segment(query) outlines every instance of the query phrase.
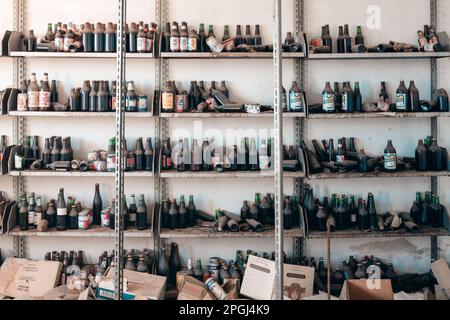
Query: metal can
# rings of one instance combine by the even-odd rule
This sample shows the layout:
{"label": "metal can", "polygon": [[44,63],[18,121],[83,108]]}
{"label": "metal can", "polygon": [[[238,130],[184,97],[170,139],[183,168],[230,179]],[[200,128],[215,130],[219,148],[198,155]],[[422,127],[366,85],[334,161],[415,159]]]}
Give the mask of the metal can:
{"label": "metal can", "polygon": [[88,163],[92,163],[98,160],[99,160],[99,155],[98,151],[91,151],[93,152],[88,152],[87,159],[88,157]]}
{"label": "metal can", "polygon": [[227,294],[221,286],[212,278],[209,278],[205,283],[206,286],[213,294],[218,300],[223,300],[226,298]]}
{"label": "metal can", "polygon": [[141,95],[139,96],[138,97],[138,112],[146,112],[148,111],[148,107],[147,104],[148,100],[147,95]]}
{"label": "metal can", "polygon": [[216,259],[212,258],[211,260],[210,258],[210,263],[208,267],[210,275],[212,278],[217,280],[219,279],[220,265],[219,261]]}
{"label": "metal can", "polygon": [[213,36],[211,36],[207,38],[207,44],[210,48],[212,52],[220,53],[221,52],[224,50],[224,46]]}
{"label": "metal can", "polygon": [[78,228],[81,230],[88,230],[90,223],[89,210],[84,210],[80,212],[78,218]]}
{"label": "metal can", "polygon": [[107,163],[104,161],[96,161],[92,163],[91,167],[93,171],[102,172],[106,172],[107,170]]}
{"label": "metal can", "polygon": [[111,210],[105,209],[101,211],[101,226],[104,227],[109,227],[110,225],[110,211]]}
{"label": "metal can", "polygon": [[178,95],[176,95],[175,106],[175,112],[178,113],[182,113],[187,111],[189,102],[188,100],[188,96],[187,92],[183,92],[182,94]]}

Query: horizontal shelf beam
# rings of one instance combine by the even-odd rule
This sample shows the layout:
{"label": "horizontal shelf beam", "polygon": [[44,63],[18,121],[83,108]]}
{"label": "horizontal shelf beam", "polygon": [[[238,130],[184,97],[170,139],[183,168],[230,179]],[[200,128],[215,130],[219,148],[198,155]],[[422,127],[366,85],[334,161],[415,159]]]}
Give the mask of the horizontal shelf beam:
{"label": "horizontal shelf beam", "polygon": [[[171,52],[167,53],[161,53],[161,57],[165,59],[273,59],[273,52],[222,52],[218,53],[210,52],[199,52],[177,53]],[[283,53],[283,57],[288,59],[303,58],[305,57],[305,53],[301,52],[295,53]]]}
{"label": "horizontal shelf beam", "polygon": [[363,112],[361,113],[338,113],[316,114],[309,114],[308,119],[313,120],[319,120],[326,119],[330,120],[341,119],[353,119],[390,118],[425,118],[450,117],[450,112]]}
{"label": "horizontal shelf beam", "polygon": [[[177,172],[175,170],[171,171],[161,171],[160,176],[162,178],[181,178],[179,179],[188,178],[196,178],[200,179],[207,178],[225,178],[229,179],[238,178],[271,178],[275,177],[274,172],[270,171],[264,172],[227,172],[221,173],[213,171],[214,172]],[[285,172],[284,176],[288,178],[303,178],[305,173],[301,172]]]}
{"label": "horizontal shelf beam", "polygon": [[[114,230],[104,227],[94,226],[87,230],[75,230],[57,231],[55,228],[45,232],[39,232],[35,229],[24,231],[20,231],[18,226],[12,230],[8,233],[10,236],[33,237],[49,237],[84,238],[113,238],[115,235]],[[136,229],[132,229],[124,232],[124,236],[130,238],[152,238],[152,233],[151,229],[144,231],[139,231]]]}
{"label": "horizontal shelf beam", "polygon": [[[187,228],[189,229],[170,230],[166,229],[162,229],[160,233],[160,238],[165,239],[176,239],[199,238],[263,238],[273,238],[275,235],[274,230],[270,230],[263,232],[259,233],[255,232],[218,232],[214,231],[210,228]],[[291,230],[284,230],[284,237],[289,238],[303,237],[303,231],[298,228]]]}
{"label": "horizontal shelf beam", "polygon": [[399,178],[406,177],[404,178],[413,177],[446,177],[450,176],[450,172],[448,171],[434,172],[430,171],[426,172],[410,171],[398,172],[391,173],[387,172],[382,172],[376,171],[378,172],[358,173],[360,172],[338,174],[330,173],[323,173],[313,174],[309,175],[309,179],[314,180],[321,180],[344,179],[351,179],[374,178]]}
{"label": "horizontal shelf beam", "polygon": [[[257,114],[245,113],[222,113],[217,113],[161,113],[160,116],[161,118],[182,119],[196,119],[227,118],[262,118],[273,119],[274,115],[273,113],[261,113]],[[289,113],[287,112],[282,115],[287,118],[304,118],[306,113]]]}
{"label": "horizontal shelf beam", "polygon": [[450,52],[394,52],[390,53],[342,53],[320,54],[309,54],[306,60],[350,60],[373,59],[373,60],[380,59],[421,59],[442,58],[446,58],[450,57]]}
{"label": "horizontal shelf beam", "polygon": [[[331,233],[331,238],[338,239],[363,238],[394,238],[417,237],[444,236],[449,236],[450,234],[448,230],[441,228],[438,229],[430,227],[420,227],[420,232],[416,233],[412,233],[404,229],[393,231],[383,231],[365,232],[357,230],[343,231],[337,231]],[[326,232],[321,232],[313,231],[308,234],[308,239],[326,239]]]}
{"label": "horizontal shelf beam", "polygon": [[[8,174],[11,176],[20,177],[93,177],[91,178],[98,177],[111,177],[111,178],[115,177],[115,172],[103,172],[89,171],[85,172],[75,171],[62,172],[42,170],[43,171],[33,171],[27,170],[25,171],[12,171]],[[154,177],[154,172],[145,172],[137,171],[135,172],[125,172],[125,177],[134,178],[145,178]]]}
{"label": "horizontal shelf beam", "polygon": [[[55,58],[62,59],[67,58],[76,59],[80,58],[85,59],[85,58],[94,59],[117,59],[117,53],[113,52],[114,53],[79,52],[73,53],[67,52],[22,52],[14,51],[9,53],[11,57],[36,58]],[[152,53],[127,53],[125,58],[132,59],[153,59],[154,57]]]}

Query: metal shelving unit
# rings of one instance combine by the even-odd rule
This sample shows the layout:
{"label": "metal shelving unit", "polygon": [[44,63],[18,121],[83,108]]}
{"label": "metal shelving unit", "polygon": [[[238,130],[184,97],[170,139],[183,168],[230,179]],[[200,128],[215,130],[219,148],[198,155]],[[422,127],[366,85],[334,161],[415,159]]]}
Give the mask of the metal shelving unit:
{"label": "metal shelving unit", "polygon": [[[123,292],[123,238],[153,238],[155,251],[160,249],[160,240],[199,238],[205,239],[216,238],[226,239],[269,238],[275,240],[276,262],[276,299],[283,299],[283,262],[284,239],[293,240],[294,257],[301,257],[305,251],[306,241],[302,230],[296,229],[287,231],[283,230],[283,178],[294,179],[294,192],[302,197],[306,178],[317,180],[333,179],[431,177],[431,191],[438,193],[437,177],[450,175],[446,172],[416,172],[353,174],[321,174],[305,176],[302,172],[289,173],[282,171],[283,120],[292,118],[294,123],[295,142],[298,146],[306,137],[308,120],[330,119],[409,118],[430,118],[433,137],[437,137],[437,117],[450,117],[449,113],[406,113],[312,114],[283,113],[281,106],[281,83],[283,72],[282,63],[283,59],[292,59],[294,63],[294,77],[306,89],[308,85],[308,61],[321,60],[341,60],[420,59],[429,59],[431,63],[431,79],[433,92],[437,87],[437,59],[450,57],[450,53],[345,54],[312,54],[307,57],[304,53],[283,53],[281,45],[281,0],[273,0],[274,53],[163,53],[159,56],[148,54],[126,54],[125,49],[126,0],[117,0],[117,20],[118,24],[117,53],[98,54],[80,53],[40,53],[12,52],[11,57],[14,62],[14,84],[18,87],[22,78],[26,75],[26,59],[116,59],[117,83],[117,100],[120,104],[115,113],[11,112],[10,116],[14,117],[14,144],[20,144],[26,134],[26,117],[99,117],[115,119],[117,146],[117,164],[115,173],[81,172],[12,172],[15,198],[19,197],[20,193],[26,191],[26,177],[115,177],[115,201],[120,204],[124,196],[124,184],[125,178],[155,177],[155,199],[160,202],[168,196],[168,183],[174,179],[247,178],[274,179],[276,220],[275,229],[260,233],[253,232],[235,233],[219,233],[207,228],[193,228],[182,230],[162,230],[139,232],[135,230],[123,231],[122,206],[116,206],[116,222],[115,229],[95,228],[85,231],[68,231],[60,232],[53,230],[46,233],[39,233],[33,230],[24,232],[14,229],[9,234],[14,239],[14,256],[25,257],[26,244],[25,239],[29,237],[63,237],[76,238],[80,237],[113,238],[116,255],[116,287],[115,298],[119,300]],[[273,59],[274,73],[274,112],[261,114],[222,113],[162,114],[155,116],[151,113],[124,113],[125,95],[126,63],[128,59],[155,59],[155,90],[161,90],[163,82],[169,78],[170,60],[184,59]],[[155,118],[156,150],[160,149],[165,139],[169,137],[170,119],[258,119],[262,118],[274,120],[275,136],[275,170],[268,172],[184,173],[160,171],[158,166],[154,173],[132,172],[126,173],[123,161],[126,118]],[[423,229],[420,234],[412,234],[404,231],[367,233],[357,232],[337,232],[332,234],[332,238],[420,237],[431,237],[432,259],[437,258],[437,236],[448,235],[448,231],[440,230]],[[305,15],[305,0],[294,0],[294,11],[295,33],[298,37],[303,34]],[[23,32],[25,28],[25,0],[14,0],[14,30]],[[161,27],[168,19],[168,10],[169,0],[154,0],[157,24]],[[437,0],[430,0],[430,18],[433,25],[437,24]],[[308,235],[308,239],[323,239],[324,234],[312,232]]]}
{"label": "metal shelving unit", "polygon": [[[370,53],[360,54],[356,53],[352,54],[310,54],[302,63],[304,68],[303,72],[306,82],[306,76],[309,60],[348,60],[369,59],[373,60],[394,59],[426,59],[430,60],[431,96],[433,96],[438,87],[438,75],[437,60],[441,58],[446,58],[450,57],[450,52],[442,52],[440,53]],[[391,232],[377,232],[367,233],[356,231],[339,231],[331,234],[331,238],[364,238],[387,237],[430,237],[431,241],[431,257],[432,261],[438,259],[437,236],[449,236],[448,230],[442,229],[423,228],[420,233],[414,234],[403,231]],[[361,174],[360,173],[338,174],[313,174],[309,175],[309,179],[344,179],[367,178],[398,178],[421,177],[429,177],[431,181],[431,191],[437,195],[439,191],[438,186],[438,177],[445,177],[450,176],[450,172],[420,172],[410,171],[394,173],[377,172]],[[449,113],[389,113],[322,114],[310,114],[307,118],[312,120],[323,119],[344,119],[357,118],[361,119],[374,118],[430,118],[431,122],[431,133],[434,138],[438,138],[438,118],[443,117],[449,117]],[[430,0],[430,24],[434,26],[438,26],[438,15],[437,17],[438,0]],[[316,232],[311,232],[308,236],[309,239],[325,239],[324,233]],[[306,127],[303,127],[303,135],[306,135]],[[303,88],[307,89],[306,84]],[[303,6],[304,0],[301,0]]]}

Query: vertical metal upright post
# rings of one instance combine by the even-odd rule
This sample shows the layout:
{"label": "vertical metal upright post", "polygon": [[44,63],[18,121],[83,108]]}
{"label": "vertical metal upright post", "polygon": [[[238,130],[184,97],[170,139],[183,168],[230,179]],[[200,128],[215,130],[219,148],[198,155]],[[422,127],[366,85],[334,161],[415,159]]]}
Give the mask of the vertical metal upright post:
{"label": "vertical metal upright post", "polygon": [[[303,37],[304,21],[304,0],[294,0],[294,22],[295,34],[299,41]],[[294,78],[301,86],[306,93],[306,81],[304,78],[304,59],[298,58],[294,60]],[[304,138],[305,130],[305,118],[294,118],[294,124],[295,144],[298,148]],[[305,242],[304,237],[293,239],[293,257],[295,262],[302,258],[304,251],[304,246]],[[301,201],[303,196],[305,182],[303,178],[295,178],[294,185],[294,192]]]}
{"label": "vertical metal upright post", "polygon": [[[13,17],[14,31],[21,32],[25,32],[25,0],[13,0]],[[26,59],[15,57],[13,60],[13,85],[17,88],[19,88],[21,80],[25,78],[26,74]],[[19,117],[15,117],[13,121],[13,142],[15,145],[22,144],[24,137],[26,134],[26,118],[21,116]],[[24,258],[26,255],[26,250],[25,237],[19,236],[21,237],[13,237],[13,251],[15,257]],[[26,192],[26,181],[24,177],[13,177],[13,195],[14,199],[19,200],[20,195],[22,192]]]}
{"label": "vertical metal upright post", "polygon": [[124,175],[125,165],[124,158],[125,126],[125,115],[124,111],[125,107],[126,79],[126,35],[125,31],[126,21],[126,12],[127,0],[118,0],[118,22],[117,51],[117,84],[116,99],[118,104],[116,107],[116,160],[115,183],[115,300],[122,300],[123,288],[123,214],[122,206],[124,199]]}
{"label": "vertical metal upright post", "polygon": [[275,300],[283,300],[284,292],[284,282],[283,253],[284,249],[283,226],[283,170],[282,166],[283,144],[283,113],[281,100],[282,88],[282,38],[281,34],[282,30],[282,11],[281,0],[273,0],[273,16],[274,32],[273,36],[274,50],[274,118],[275,144],[275,253],[276,251],[275,264],[276,275],[275,280]]}
{"label": "vertical metal upright post", "polygon": [[[431,94],[430,98],[433,99],[438,88],[438,62],[436,58],[431,58]],[[438,0],[430,0],[430,24],[437,29],[438,27]],[[431,244],[431,262],[438,260],[438,241],[437,236],[432,236],[430,246]],[[435,117],[431,119],[431,134],[434,139],[439,139],[438,123],[438,119],[439,118]],[[431,177],[431,192],[438,195],[439,189],[438,181],[438,177]]]}

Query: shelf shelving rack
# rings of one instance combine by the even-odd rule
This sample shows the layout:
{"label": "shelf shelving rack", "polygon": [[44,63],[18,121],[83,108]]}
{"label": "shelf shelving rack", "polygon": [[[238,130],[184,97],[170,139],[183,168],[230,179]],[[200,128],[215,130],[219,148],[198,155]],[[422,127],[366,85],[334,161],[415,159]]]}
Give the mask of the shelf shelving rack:
{"label": "shelf shelving rack", "polygon": [[[14,85],[18,87],[22,78],[26,75],[27,59],[116,59],[117,81],[123,85],[118,87],[117,100],[121,102],[115,113],[95,114],[83,113],[30,113],[10,112],[13,119],[13,138],[15,145],[22,142],[27,130],[26,121],[28,117],[81,117],[100,116],[115,119],[116,129],[116,139],[120,142],[117,151],[117,159],[122,159],[125,122],[125,118],[131,117],[154,118],[157,150],[169,135],[170,120],[174,118],[273,118],[275,128],[282,128],[283,119],[294,118],[295,145],[307,138],[306,129],[307,121],[321,119],[337,120],[344,118],[364,119],[369,118],[384,118],[413,117],[430,118],[432,135],[436,138],[438,133],[437,118],[450,116],[443,113],[420,113],[402,114],[392,113],[333,115],[318,115],[310,114],[307,119],[304,114],[281,113],[279,97],[282,73],[282,59],[292,59],[294,63],[294,77],[307,92],[308,85],[308,61],[323,60],[427,59],[431,59],[431,83],[432,93],[437,87],[437,59],[450,58],[450,53],[349,54],[310,55],[281,53],[281,0],[273,0],[274,53],[192,54],[188,56],[179,54],[164,53],[159,56],[148,54],[126,54],[124,47],[124,26],[126,22],[126,0],[117,0],[117,11],[118,33],[117,54],[84,54],[24,53],[14,52],[10,55],[13,60]],[[124,114],[124,107],[126,59],[155,59],[155,90],[161,90],[164,82],[168,78],[170,61],[176,59],[273,59],[274,73],[275,112],[261,115],[221,114],[162,114],[155,116],[151,113]],[[88,233],[80,232],[38,234],[13,230],[10,234],[13,238],[15,257],[26,257],[26,238],[30,236],[71,237],[114,237],[115,252],[122,252],[124,237],[153,237],[156,251],[160,246],[160,239],[177,238],[230,238],[239,237],[274,238],[276,250],[276,270],[277,274],[276,299],[283,299],[282,267],[283,238],[293,238],[294,257],[301,257],[306,247],[306,238],[301,230],[283,231],[282,210],[283,178],[294,178],[294,192],[301,197],[307,177],[298,173],[282,173],[281,166],[282,131],[278,130],[276,135],[275,170],[261,177],[268,179],[274,179],[276,192],[276,230],[260,234],[231,234],[227,233],[219,234],[201,230],[170,231],[159,233],[127,231],[123,233],[122,219],[116,219],[116,230],[94,229]],[[197,177],[192,174],[180,174],[155,170],[155,198],[161,202],[167,195],[169,179]],[[51,173],[13,172],[13,192],[16,199],[26,190],[26,177],[35,175],[42,176],[57,176]],[[303,33],[306,13],[305,6],[306,0],[293,0],[294,10],[295,33],[298,37]],[[413,236],[402,231],[395,233],[371,233],[345,232],[333,234],[333,238],[404,237]],[[14,0],[14,30],[24,32],[26,25],[25,8],[27,0]],[[116,203],[120,203],[123,196],[124,177],[136,175],[124,172],[124,164],[118,161],[116,174],[102,175],[115,177]],[[430,177],[432,192],[439,192],[437,180],[439,176],[448,176],[448,173],[430,173],[422,174],[410,172],[384,176],[389,177],[406,177],[425,176]],[[168,19],[168,0],[154,0],[157,24],[161,27]],[[419,236],[431,236],[432,258],[437,258],[437,236],[446,235],[444,231],[425,230]],[[122,256],[117,254],[116,299],[120,299],[122,291]],[[430,0],[430,21],[432,25],[437,25],[438,0]],[[311,175],[311,179],[355,178],[357,175]],[[248,172],[224,175],[212,175],[213,177],[232,178],[249,178]],[[90,174],[66,173],[57,175],[64,177],[77,176],[91,176]],[[324,235],[311,232],[309,239],[321,239]],[[116,206],[116,215],[122,217],[121,206]],[[369,174],[357,178],[370,178]],[[204,173],[200,178],[209,178]],[[154,174],[145,174],[149,177]]]}

